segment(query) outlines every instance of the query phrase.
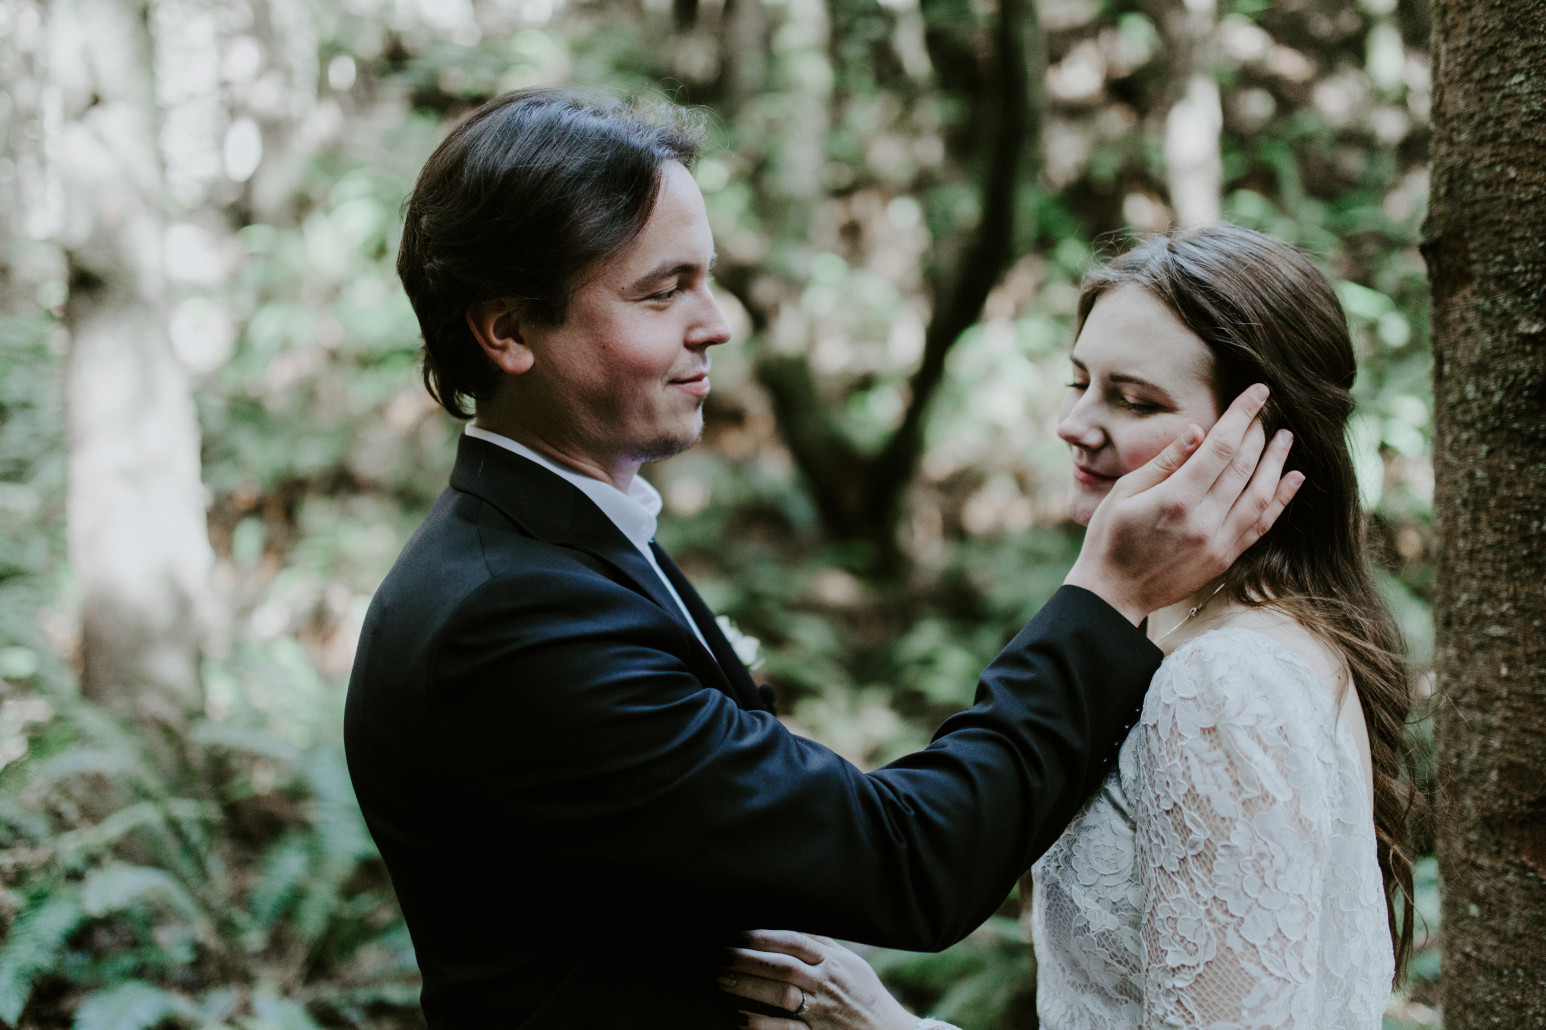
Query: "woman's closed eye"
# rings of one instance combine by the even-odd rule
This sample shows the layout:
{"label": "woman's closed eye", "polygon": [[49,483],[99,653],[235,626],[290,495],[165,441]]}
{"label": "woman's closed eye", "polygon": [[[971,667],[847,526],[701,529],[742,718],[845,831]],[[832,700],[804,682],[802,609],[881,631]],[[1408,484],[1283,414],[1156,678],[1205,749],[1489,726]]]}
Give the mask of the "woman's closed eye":
{"label": "woman's closed eye", "polygon": [[1163,410],[1162,405],[1139,399],[1124,397],[1120,395],[1113,400],[1114,405],[1135,415],[1143,416],[1157,413]]}
{"label": "woman's closed eye", "polygon": [[[1107,402],[1111,407],[1138,416],[1152,415],[1167,410],[1166,405],[1142,398],[1126,396],[1120,393],[1110,393]],[[1081,393],[1089,389],[1091,383],[1074,380],[1068,383],[1067,388]]]}

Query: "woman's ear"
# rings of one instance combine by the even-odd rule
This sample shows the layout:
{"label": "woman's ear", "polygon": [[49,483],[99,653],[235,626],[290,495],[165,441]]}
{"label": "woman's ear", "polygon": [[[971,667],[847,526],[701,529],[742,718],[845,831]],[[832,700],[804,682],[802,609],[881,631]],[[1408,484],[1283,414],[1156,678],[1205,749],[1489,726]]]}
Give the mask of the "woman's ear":
{"label": "woman's ear", "polygon": [[466,309],[465,316],[469,329],[491,361],[506,374],[519,375],[529,370],[534,364],[534,354],[522,334],[520,313],[515,303],[507,299],[484,299],[471,302]]}

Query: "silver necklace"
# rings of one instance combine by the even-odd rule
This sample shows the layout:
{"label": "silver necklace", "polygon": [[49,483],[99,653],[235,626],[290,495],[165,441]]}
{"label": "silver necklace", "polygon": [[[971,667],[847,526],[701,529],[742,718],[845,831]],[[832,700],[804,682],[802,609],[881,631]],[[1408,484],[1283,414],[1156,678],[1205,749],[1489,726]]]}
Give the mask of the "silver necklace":
{"label": "silver necklace", "polygon": [[1155,641],[1156,645],[1161,643],[1192,619],[1222,590],[1225,585],[1222,581],[1209,596],[1197,605],[1189,609],[1188,614],[1179,622]]}

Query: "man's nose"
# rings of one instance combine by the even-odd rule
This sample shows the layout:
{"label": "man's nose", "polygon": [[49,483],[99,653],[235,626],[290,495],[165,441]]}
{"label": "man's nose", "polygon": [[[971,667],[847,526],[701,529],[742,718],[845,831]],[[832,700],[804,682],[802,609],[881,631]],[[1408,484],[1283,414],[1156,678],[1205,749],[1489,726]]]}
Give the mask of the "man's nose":
{"label": "man's nose", "polygon": [[700,317],[689,331],[687,344],[694,347],[707,347],[727,342],[731,337],[731,328],[712,290],[705,287],[703,299],[703,310]]}

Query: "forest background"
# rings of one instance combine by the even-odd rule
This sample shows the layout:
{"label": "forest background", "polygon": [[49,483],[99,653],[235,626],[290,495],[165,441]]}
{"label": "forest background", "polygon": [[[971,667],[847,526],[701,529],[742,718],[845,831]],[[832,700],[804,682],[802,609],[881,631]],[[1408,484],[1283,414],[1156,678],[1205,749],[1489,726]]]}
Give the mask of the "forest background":
{"label": "forest background", "polygon": [[[1059,584],[1080,542],[1063,511],[1070,464],[1055,434],[1080,273],[1132,234],[1223,217],[1307,247],[1337,282],[1361,362],[1353,440],[1380,576],[1428,684],[1433,655],[1432,403],[1425,267],[1418,249],[1428,192],[1430,10],[1418,0],[780,0],[0,0],[0,849],[0,1022],[45,1028],[420,1026],[412,952],[386,878],[353,803],[338,744],[342,695],[361,619],[375,586],[446,479],[458,430],[418,383],[416,323],[393,273],[402,197],[448,124],[494,93],[533,84],[576,83],[703,106],[714,145],[697,169],[719,246],[718,288],[737,340],[717,351],[703,443],[646,473],[667,499],[660,535],[715,609],[761,643],[759,677],[776,685],[788,723],[868,768],[923,745],[943,716],[970,703],[977,672]],[[939,956],[872,955],[907,1002],[970,1029],[1034,1026],[1034,967],[1014,898],[974,936]],[[1410,985],[1393,997],[1387,1026],[1438,1026],[1435,862],[1419,861],[1419,944]],[[1426,786],[1433,773],[1425,723],[1413,727]],[[93,459],[136,471],[93,479]],[[1432,823],[1419,823],[1418,853],[1433,851]]]}

